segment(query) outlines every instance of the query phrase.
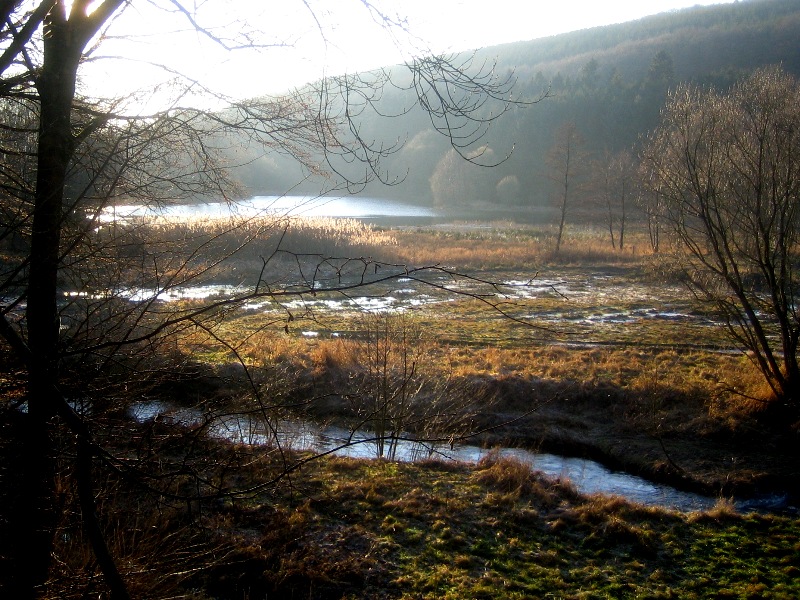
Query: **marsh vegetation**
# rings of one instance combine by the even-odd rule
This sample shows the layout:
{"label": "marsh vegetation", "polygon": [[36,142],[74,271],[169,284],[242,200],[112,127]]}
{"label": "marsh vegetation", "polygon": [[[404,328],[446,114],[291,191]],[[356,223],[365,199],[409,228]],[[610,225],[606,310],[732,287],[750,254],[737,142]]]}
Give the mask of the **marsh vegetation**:
{"label": "marsh vegetation", "polygon": [[[29,600],[41,598],[513,598],[546,596],[797,597],[797,522],[800,388],[798,300],[800,91],[790,50],[781,61],[752,48],[743,63],[722,62],[704,75],[680,65],[699,39],[751,35],[792,49],[798,13],[790,0],[736,4],[698,35],[692,16],[649,20],[629,42],[617,27],[586,39],[596,56],[580,67],[557,44],[515,73],[507,61],[522,45],[486,62],[481,52],[437,56],[416,52],[396,68],[326,77],[279,96],[232,99],[163,64],[169,84],[124,98],[96,98],[78,82],[134,9],[128,0],[4,2],[0,24],[0,390],[0,595]],[[299,26],[291,22],[274,47],[247,17],[220,28],[210,3],[153,0],[137,7],[180,22],[219,50],[281,49]],[[590,470],[669,490],[690,502],[657,502],[617,489],[584,487],[579,472]],[[374,221],[382,201],[361,200],[362,209],[333,216],[315,209],[354,203],[335,194],[371,194],[380,183],[381,198],[402,197],[402,208]],[[405,18],[366,0],[355,4],[392,38],[411,36]],[[304,1],[303,6],[323,39],[334,13]],[[561,466],[545,471],[546,451],[563,455]],[[623,60],[635,47],[636,61],[607,67],[597,58]],[[784,61],[786,69],[742,67]],[[145,112],[142,99],[167,102]]]}
{"label": "marsh vegetation", "polygon": [[[560,252],[553,252],[555,228],[502,222],[384,228],[349,219],[250,219],[246,222],[141,220],[124,225],[138,241],[125,251],[145,255],[183,243],[214,250],[186,267],[188,278],[128,287],[127,303],[148,302],[161,314],[188,314],[211,301],[220,304],[216,327],[193,326],[180,329],[162,353],[135,366],[141,378],[117,387],[111,374],[92,396],[106,414],[124,416],[103,440],[116,455],[147,470],[160,491],[153,496],[110,470],[99,481],[106,538],[120,542],[112,551],[125,566],[131,592],[237,598],[242,594],[298,594],[316,597],[524,597],[555,589],[567,597],[588,587],[598,594],[708,594],[719,591],[789,598],[797,592],[790,559],[796,517],[778,515],[795,505],[796,452],[791,433],[776,426],[767,409],[769,392],[752,363],[725,334],[718,319],[693,297],[653,251],[643,226],[629,228],[625,250],[610,247],[604,229],[568,225]],[[609,467],[719,499],[717,507],[705,515],[634,506],[621,498],[579,494],[564,474],[542,475],[533,467],[496,455],[472,465],[454,463],[435,451],[462,443],[487,447],[507,446],[593,459]],[[401,442],[421,440],[429,458],[413,464],[321,457],[285,434],[296,422],[339,427],[333,448],[355,444],[371,455],[394,459]],[[53,586],[66,598],[96,586],[77,516],[67,513],[59,527],[59,552],[70,559],[53,573]],[[296,266],[318,265],[320,256],[365,256],[362,260],[332,258],[312,273],[309,295],[250,299],[227,307],[229,298],[252,296],[253,273],[278,290],[310,287]],[[779,514],[738,514],[732,499],[767,499],[763,509]],[[438,266],[417,274],[391,270],[413,262]],[[67,297],[74,307],[104,291]],[[704,570],[711,564],[725,576],[724,587]],[[122,530],[138,531],[135,545],[123,542]],[[216,253],[230,257],[224,264],[207,260]],[[8,393],[18,388],[9,376]]]}

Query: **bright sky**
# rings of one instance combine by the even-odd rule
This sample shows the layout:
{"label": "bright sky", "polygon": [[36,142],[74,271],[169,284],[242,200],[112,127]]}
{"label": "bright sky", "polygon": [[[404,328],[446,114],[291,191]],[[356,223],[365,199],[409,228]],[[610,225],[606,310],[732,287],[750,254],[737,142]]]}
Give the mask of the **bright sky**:
{"label": "bright sky", "polygon": [[153,5],[170,6],[169,2],[134,2],[109,29],[110,38],[102,44],[98,56],[125,56],[125,60],[99,61],[87,71],[85,91],[116,94],[142,87],[150,96],[154,85],[169,78],[163,69],[147,68],[148,63],[160,63],[237,98],[280,92],[330,74],[359,71],[400,62],[405,57],[427,51],[441,52],[470,49],[521,40],[528,40],[586,28],[633,20],[649,15],[691,6],[722,3],[729,0],[373,0],[384,14],[405,22],[407,32],[395,27],[388,31],[377,25],[363,0],[284,0],[278,3],[261,0],[183,0],[186,6],[198,5],[197,22],[220,34],[247,31],[258,32],[258,40],[273,45],[259,50],[224,51],[191,28],[183,16],[156,10]]}

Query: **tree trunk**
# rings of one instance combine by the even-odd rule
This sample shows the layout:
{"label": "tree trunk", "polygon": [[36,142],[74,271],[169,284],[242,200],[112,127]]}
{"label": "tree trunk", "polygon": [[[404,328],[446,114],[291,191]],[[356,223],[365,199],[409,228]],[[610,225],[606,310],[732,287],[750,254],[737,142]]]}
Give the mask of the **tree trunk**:
{"label": "tree trunk", "polygon": [[564,178],[564,187],[560,213],[560,219],[556,247],[556,253],[559,253],[562,242],[563,234],[565,225],[568,199],[569,177],[568,168]]}
{"label": "tree trunk", "polygon": [[108,547],[99,521],[96,512],[94,497],[92,471],[92,449],[87,440],[79,438],[76,459],[76,473],[78,493],[84,528],[92,546],[97,561],[110,590],[110,599],[115,600],[129,600],[130,596]]}
{"label": "tree trunk", "polygon": [[565,225],[566,209],[566,202],[562,206],[561,215],[557,237],[556,248],[556,253],[560,252],[561,242],[562,244],[563,233]]}
{"label": "tree trunk", "polygon": [[69,41],[60,38],[66,36],[65,28],[53,27],[45,43],[45,62],[37,84],[41,100],[36,191],[32,230],[26,316],[30,353],[28,396],[28,422],[26,459],[24,476],[28,497],[24,524],[30,531],[22,541],[21,554],[29,575],[26,596],[35,597],[47,580],[57,519],[55,482],[56,466],[54,439],[59,398],[57,394],[59,329],[57,299],[57,286],[64,186],[68,164],[73,152],[71,112],[80,53],[73,50]]}
{"label": "tree trunk", "polygon": [[40,4],[34,13],[44,17],[42,31],[43,59],[35,81],[40,103],[36,179],[29,260],[26,315],[27,341],[24,351],[28,370],[27,413],[23,457],[15,466],[20,470],[16,480],[22,485],[24,497],[19,516],[17,556],[21,570],[15,583],[14,598],[33,598],[45,594],[59,513],[56,492],[57,457],[56,452],[57,414],[65,401],[59,391],[59,343],[58,282],[66,173],[75,147],[71,121],[78,67],[86,45],[99,29],[122,4],[125,0],[107,0],[93,5],[93,12],[89,12],[90,0],[49,0]]}
{"label": "tree trunk", "polygon": [[610,240],[612,245],[612,249],[616,250],[616,242],[614,229],[613,214],[610,196],[610,194],[607,198],[607,209],[608,227],[610,236]]}
{"label": "tree trunk", "polygon": [[623,182],[621,198],[621,213],[620,217],[619,240],[619,249],[624,251],[624,241],[626,221],[626,194],[625,183]]}

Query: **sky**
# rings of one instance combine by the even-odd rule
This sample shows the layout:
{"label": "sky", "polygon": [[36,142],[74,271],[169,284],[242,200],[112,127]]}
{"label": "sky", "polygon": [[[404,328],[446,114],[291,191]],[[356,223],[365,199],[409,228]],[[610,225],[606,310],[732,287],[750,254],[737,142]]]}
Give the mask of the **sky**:
{"label": "sky", "polygon": [[366,0],[283,0],[277,3],[260,0],[183,0],[184,6],[197,6],[196,21],[231,46],[248,34],[264,48],[227,50],[190,26],[184,15],[157,7],[172,6],[168,1],[133,2],[111,26],[94,60],[84,71],[84,91],[90,95],[122,95],[138,88],[142,105],[156,96],[152,90],[179,72],[219,92],[238,98],[279,93],[327,75],[355,72],[398,63],[419,53],[467,50],[521,40],[529,40],[592,27],[634,20],[649,15],[692,6],[725,3],[717,0],[374,0],[371,4],[398,26],[380,27],[375,12],[365,7]]}

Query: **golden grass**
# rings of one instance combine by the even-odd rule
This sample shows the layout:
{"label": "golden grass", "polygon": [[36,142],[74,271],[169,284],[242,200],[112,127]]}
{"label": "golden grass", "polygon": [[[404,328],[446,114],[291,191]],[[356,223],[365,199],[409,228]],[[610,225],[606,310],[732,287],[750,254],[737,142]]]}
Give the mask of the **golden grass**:
{"label": "golden grass", "polygon": [[589,265],[601,263],[608,265],[636,263],[651,258],[653,253],[644,232],[632,233],[624,249],[614,249],[602,231],[594,228],[582,228],[563,241],[561,250],[556,254],[553,228],[503,224],[503,228],[490,226],[480,228],[467,226],[439,229],[398,230],[394,232],[397,242],[396,255],[398,262],[409,264],[444,264],[461,268],[476,268],[483,269],[532,267],[552,264],[565,265]]}
{"label": "golden grass", "polygon": [[[523,338],[506,346],[453,343],[438,335],[436,320],[431,320],[425,337],[414,351],[425,356],[425,371],[430,376],[488,386],[500,396],[506,409],[523,408],[533,402],[566,396],[573,398],[612,398],[634,424],[650,427],[655,416],[669,413],[678,418],[678,414],[697,415],[699,411],[721,423],[735,424],[740,417],[763,409],[769,396],[760,373],[745,356],[696,350],[626,346],[577,347],[553,344],[532,345]],[[253,366],[270,369],[277,368],[287,376],[340,385],[359,370],[357,340],[346,337],[305,337],[284,331],[282,322],[247,335],[247,327],[259,321],[250,319],[243,322],[232,322],[227,336],[238,340],[238,352]],[[228,351],[213,346],[214,341],[195,338],[182,342],[180,347],[194,356],[225,357]],[[359,318],[352,322],[339,314],[336,324],[346,331],[358,332]]]}
{"label": "golden grass", "polygon": [[690,513],[687,520],[691,523],[716,522],[721,522],[727,520],[735,520],[740,518],[741,516],[731,499],[720,497],[716,502],[713,508],[709,510]]}
{"label": "golden grass", "polygon": [[206,243],[212,241],[216,247],[225,242],[233,246],[249,243],[263,249],[262,244],[269,241],[276,243],[282,238],[287,250],[302,252],[319,248],[353,248],[395,246],[399,242],[391,232],[378,229],[357,219],[316,217],[283,217],[264,216],[244,218],[232,217],[221,219],[202,218],[190,219],[172,217],[159,217],[129,225],[151,245],[166,244],[191,241]]}
{"label": "golden grass", "polygon": [[[669,344],[671,340],[688,340],[677,328],[653,330],[631,336],[628,326],[619,346],[580,348],[546,343],[562,338],[536,334],[478,308],[476,302],[449,303],[444,314],[431,307],[422,313],[431,365],[447,376],[466,378],[476,377],[515,378],[549,382],[571,388],[596,389],[604,386],[627,392],[653,407],[664,407],[676,398],[694,398],[706,404],[712,418],[736,420],[736,414],[760,410],[770,396],[758,371],[743,357],[698,351],[638,348],[635,339]],[[619,265],[639,267],[653,259],[645,231],[629,230],[624,251],[612,249],[605,231],[598,228],[571,228],[558,256],[553,251],[552,227],[499,223],[479,226],[467,224],[436,228],[380,230],[353,219],[252,219],[235,221],[158,222],[148,227],[154,238],[164,242],[194,236],[208,238],[232,236],[238,242],[249,236],[261,243],[285,234],[285,245],[313,252],[360,251],[378,260],[417,264],[443,264],[465,270],[520,268],[532,273],[541,265]],[[265,366],[279,364],[317,376],[337,371],[344,374],[355,369],[353,341],[326,338],[306,339],[282,331],[286,324],[279,315],[270,327],[252,317],[231,323],[228,338],[237,340],[237,348],[250,364]],[[358,322],[342,313],[309,316],[321,331],[358,331]],[[214,341],[185,338],[179,345],[186,353],[223,357],[228,353],[223,347],[207,353]],[[698,338],[709,333],[699,330],[691,334]],[[304,327],[295,322],[292,331]],[[254,251],[264,246],[254,243]]]}
{"label": "golden grass", "polygon": [[512,505],[523,498],[537,500],[537,505],[545,507],[554,508],[566,497],[577,498],[577,493],[575,489],[568,481],[545,478],[535,473],[530,466],[518,459],[511,457],[502,457],[495,453],[491,453],[479,461],[474,473],[474,480],[485,487],[489,488],[494,492],[487,497],[487,502],[505,506]]}
{"label": "golden grass", "polygon": [[704,396],[715,400],[715,410],[722,410],[726,407],[740,409],[751,407],[752,402],[746,396],[760,397],[764,390],[761,376],[753,364],[743,356],[705,352],[701,350],[691,351],[663,349],[647,350],[634,348],[604,347],[579,348],[556,345],[544,345],[530,348],[466,347],[451,348],[447,353],[448,365],[455,376],[489,375],[500,376],[529,376],[556,381],[579,381],[584,387],[603,384],[629,390],[641,396],[652,398],[653,394],[693,395]]}
{"label": "golden grass", "polygon": [[607,233],[601,228],[586,226],[569,228],[560,251],[555,253],[554,227],[507,223],[473,224],[469,223],[415,228],[383,229],[357,219],[262,216],[249,218],[197,219],[160,218],[135,221],[124,225],[104,226],[99,234],[135,258],[144,251],[171,259],[176,269],[186,255],[192,257],[182,268],[204,269],[212,262],[215,266],[205,277],[229,279],[235,271],[237,280],[244,281],[257,277],[267,259],[278,249],[287,253],[324,257],[355,258],[364,257],[368,261],[414,266],[440,265],[467,272],[506,269],[523,270],[530,273],[547,266],[631,266],[650,265],[654,256],[645,230],[630,227],[624,249],[612,248]]}

